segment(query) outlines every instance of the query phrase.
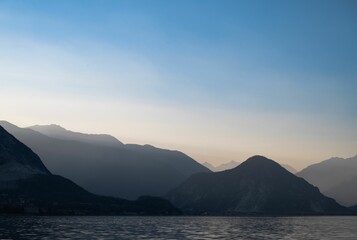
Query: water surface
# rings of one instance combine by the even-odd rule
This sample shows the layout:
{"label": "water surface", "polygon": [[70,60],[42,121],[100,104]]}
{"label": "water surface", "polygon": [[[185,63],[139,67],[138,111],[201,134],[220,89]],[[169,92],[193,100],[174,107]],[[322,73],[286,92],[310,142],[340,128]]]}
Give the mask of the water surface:
{"label": "water surface", "polygon": [[22,216],[0,216],[0,239],[100,239],[104,240],[117,239],[306,239],[304,240],[313,239],[357,239],[357,217],[86,217],[44,217]]}

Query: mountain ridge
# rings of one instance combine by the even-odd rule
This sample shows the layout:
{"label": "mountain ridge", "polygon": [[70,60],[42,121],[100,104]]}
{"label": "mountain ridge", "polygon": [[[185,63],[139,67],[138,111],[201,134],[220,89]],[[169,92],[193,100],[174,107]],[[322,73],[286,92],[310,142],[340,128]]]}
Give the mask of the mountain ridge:
{"label": "mountain ridge", "polygon": [[73,140],[87,143],[92,144],[102,144],[108,146],[113,146],[124,145],[123,143],[116,138],[108,134],[92,134],[76,132],[74,131],[68,130],[61,126],[56,124],[52,124],[48,125],[34,125],[26,128],[36,131],[45,135],[51,137],[64,140]]}
{"label": "mountain ridge", "polygon": [[147,145],[143,146],[134,144],[118,145],[117,147],[101,145],[95,145],[83,142],[66,140],[54,138],[48,136],[27,128],[20,128],[14,125],[5,122],[0,122],[5,128],[17,138],[29,146],[44,162],[47,167],[52,173],[66,177],[93,193],[107,196],[122,197],[133,200],[142,195],[160,196],[178,185],[192,174],[198,172],[208,172],[209,170],[198,163],[193,159],[181,152],[161,149]]}
{"label": "mountain ridge", "polygon": [[0,167],[1,165],[0,174],[0,179],[5,180],[14,180],[19,179],[26,178],[34,174],[38,174],[49,175],[50,173],[40,159],[31,149],[24,145],[19,141],[12,135],[6,132],[6,130],[0,125]]}
{"label": "mountain ridge", "polygon": [[[215,172],[223,171],[231,169],[236,167],[242,163],[233,160],[232,161],[218,165],[219,166],[213,166],[211,163],[205,162],[201,164],[206,167],[212,171]],[[290,172],[294,174],[298,173],[297,172],[297,170],[291,166],[287,164],[279,164],[283,167]]]}
{"label": "mountain ridge", "polygon": [[[22,213],[45,214],[49,215],[56,214],[82,215],[93,214],[107,214],[114,215],[119,214],[124,215],[128,214],[145,215],[154,214],[165,215],[178,214],[181,212],[170,204],[168,201],[161,198],[145,196],[140,197],[134,201],[123,199],[98,196],[87,191],[73,182],[65,178],[50,173],[37,155],[29,148],[13,136],[0,126],[0,174],[16,176],[11,178],[0,177],[0,213]],[[10,169],[6,166],[10,163],[16,164],[17,168]],[[35,171],[28,171],[24,173],[24,169],[32,169]]]}
{"label": "mountain ridge", "polygon": [[307,167],[295,175],[302,177],[312,184],[320,188],[321,192],[328,196],[332,197],[345,206],[349,206],[357,204],[357,191],[355,187],[353,187],[357,185],[357,155],[349,158],[342,158],[336,157],[325,160],[319,163],[314,164]]}
{"label": "mountain ridge", "polygon": [[325,197],[319,192],[318,188],[314,187],[303,179],[297,177],[275,162],[262,156],[253,156],[235,168],[221,172],[205,173],[199,173],[192,176],[182,184],[165,195],[166,198],[186,213],[195,214],[225,215],[264,214],[294,215],[306,214],[311,215],[348,213],[348,210],[336,203],[333,199]]}

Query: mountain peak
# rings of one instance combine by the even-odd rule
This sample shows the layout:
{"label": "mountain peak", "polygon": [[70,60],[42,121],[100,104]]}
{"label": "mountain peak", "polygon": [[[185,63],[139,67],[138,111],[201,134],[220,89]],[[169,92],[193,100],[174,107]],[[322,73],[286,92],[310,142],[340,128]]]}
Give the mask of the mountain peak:
{"label": "mountain peak", "polygon": [[56,124],[50,124],[48,125],[36,125],[28,127],[30,129],[40,132],[57,132],[64,133],[70,130],[68,130],[60,125]]}
{"label": "mountain peak", "polygon": [[237,169],[240,165],[240,167],[249,168],[254,168],[255,170],[264,169],[270,169],[275,168],[284,169],[278,163],[272,160],[260,155],[256,155],[247,159],[247,160],[237,167]]}
{"label": "mountain peak", "polygon": [[[49,124],[51,125],[47,125],[47,127],[52,129],[55,130],[68,131],[68,130],[61,126],[57,124]],[[37,125],[33,126],[33,128],[40,127],[42,126],[40,125]],[[43,127],[45,127],[44,125]]]}
{"label": "mountain peak", "polygon": [[246,162],[257,161],[255,162],[259,161],[261,162],[265,161],[268,161],[273,162],[273,160],[271,160],[265,157],[266,156],[259,155],[255,155],[251,157],[246,160]]}
{"label": "mountain peak", "polygon": [[347,211],[346,209],[337,204],[334,200],[327,198],[320,193],[319,190],[304,180],[292,174],[275,162],[263,156],[257,156],[251,157],[234,169],[215,173],[203,173],[194,175],[183,183],[177,188],[166,194],[167,198],[180,208],[189,213],[227,214],[258,213],[263,214],[318,214],[322,214]]}
{"label": "mountain peak", "polygon": [[250,161],[258,162],[263,163],[261,162],[270,163],[276,163],[275,161],[268,158],[262,155],[255,155],[253,156],[248,158],[245,162],[252,162]]}

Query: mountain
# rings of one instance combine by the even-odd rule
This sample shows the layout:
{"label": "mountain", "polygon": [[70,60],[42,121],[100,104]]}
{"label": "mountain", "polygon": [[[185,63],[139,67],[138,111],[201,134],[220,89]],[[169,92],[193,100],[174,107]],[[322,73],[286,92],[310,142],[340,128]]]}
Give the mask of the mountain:
{"label": "mountain", "polygon": [[296,174],[298,171],[294,168],[291,166],[287,164],[281,164],[281,166],[285,168],[287,170],[293,174]]}
{"label": "mountain", "polygon": [[[82,141],[78,136],[82,136],[81,134],[70,132],[66,135],[61,129],[62,134],[59,138],[48,136],[29,128],[20,128],[14,125],[4,121],[0,121],[0,125],[33,150],[42,159],[49,170],[53,173],[67,178],[75,182],[89,191],[95,194],[133,199],[143,195],[161,196],[187,179],[190,175],[200,172],[209,172],[209,170],[181,152],[159,149],[149,145],[120,144],[120,142],[115,146],[109,146],[104,143],[94,143],[98,138],[86,135],[86,139]],[[50,129],[53,133],[55,127],[40,128],[43,129]],[[74,133],[77,137],[72,140],[69,140]],[[95,140],[88,143],[88,137]]]}
{"label": "mountain", "polygon": [[31,149],[24,145],[15,138],[9,134],[0,126],[0,181],[9,181],[14,180],[23,179],[36,174],[41,175],[50,175],[50,173],[40,159]]}
{"label": "mountain", "polygon": [[321,194],[318,189],[301,178],[297,177],[282,167],[278,163],[261,156],[255,156],[250,158],[235,168],[221,172],[209,173],[199,173],[192,176],[178,187],[168,193],[165,197],[186,213],[193,214],[226,215],[253,214],[280,214],[284,215],[295,214],[339,214],[348,212],[347,208],[340,206],[336,201]]}
{"label": "mountain", "polygon": [[215,166],[214,166],[211,164],[207,162],[205,162],[201,164],[210,170],[214,172],[215,170],[216,172]]}
{"label": "mountain", "polygon": [[207,162],[204,162],[202,165],[206,167],[212,171],[215,172],[223,171],[237,167],[240,163],[233,160],[232,161],[218,165],[219,166],[214,166],[211,164]]}
{"label": "mountain", "polygon": [[349,179],[332,187],[325,191],[324,192],[325,195],[333,198],[342,205],[347,206],[357,205],[357,176]]}
{"label": "mountain", "polygon": [[238,166],[239,164],[240,166],[240,163],[233,160],[227,163],[222,164],[216,167],[216,171],[222,171],[234,168]]}
{"label": "mountain", "polygon": [[357,213],[357,205],[353,206],[349,208],[356,213]]}
{"label": "mountain", "polygon": [[313,165],[309,166],[298,173],[296,175],[305,179],[312,184],[318,187],[321,191],[321,192],[330,197],[333,197],[338,202],[343,205],[347,206],[351,206],[357,204],[357,188],[355,187],[357,183],[357,156],[345,159],[343,158],[332,158]]}
{"label": "mountain", "polygon": [[[211,164],[207,162],[204,162],[202,165],[206,167],[212,171],[215,172],[223,171],[235,168],[236,167],[239,165],[240,165],[240,163],[233,160],[232,161],[216,166],[216,167]],[[282,168],[283,167],[290,172],[294,174],[298,171],[289,165],[287,164],[281,164]]]}
{"label": "mountain", "polygon": [[0,213],[27,213],[66,214],[154,214],[177,214],[180,212],[175,208],[166,200],[160,198],[148,197],[143,197],[139,198],[135,201],[97,196],[88,192],[69,180],[62,177],[53,175],[49,172],[40,159],[34,152],[10,134],[0,126]]}
{"label": "mountain", "polygon": [[65,140],[76,141],[92,144],[96,145],[113,146],[123,145],[123,143],[118,140],[114,137],[106,134],[85,134],[77,132],[70,131],[58,125],[53,124],[51,125],[37,125],[29,127],[28,128],[53,138]]}
{"label": "mountain", "polygon": [[225,163],[222,164],[217,166],[216,167],[211,164],[207,162],[203,163],[202,165],[206,167],[211,170],[211,171],[216,172],[222,171],[234,168],[240,164],[241,163],[232,160],[232,161]]}

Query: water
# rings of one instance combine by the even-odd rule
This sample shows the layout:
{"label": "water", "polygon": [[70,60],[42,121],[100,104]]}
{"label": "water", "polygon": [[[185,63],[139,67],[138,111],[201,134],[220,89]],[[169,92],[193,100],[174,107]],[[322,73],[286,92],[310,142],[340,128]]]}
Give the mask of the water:
{"label": "water", "polygon": [[305,239],[303,240],[314,239],[357,239],[357,217],[60,217],[0,216],[0,239],[100,239],[104,240],[117,239],[236,239]]}

